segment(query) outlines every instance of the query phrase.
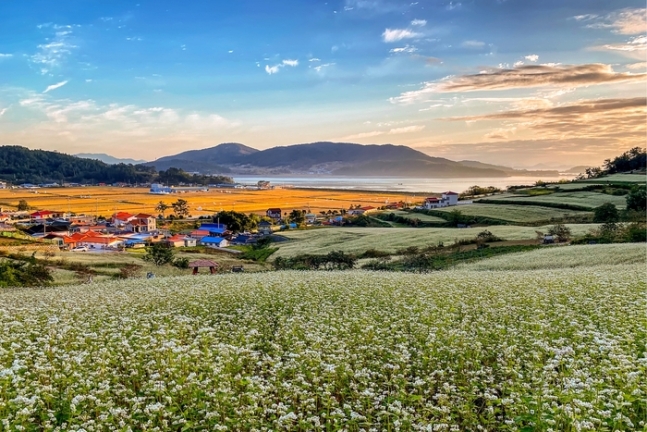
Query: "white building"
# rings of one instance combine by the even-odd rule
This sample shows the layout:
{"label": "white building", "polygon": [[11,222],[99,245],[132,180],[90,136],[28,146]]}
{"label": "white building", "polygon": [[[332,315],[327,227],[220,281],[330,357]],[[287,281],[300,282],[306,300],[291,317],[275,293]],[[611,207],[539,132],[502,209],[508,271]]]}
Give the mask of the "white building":
{"label": "white building", "polygon": [[446,191],[448,192],[443,192],[441,198],[434,197],[430,197],[426,198],[424,205],[424,209],[433,209],[438,208],[458,205],[458,193],[450,191]]}

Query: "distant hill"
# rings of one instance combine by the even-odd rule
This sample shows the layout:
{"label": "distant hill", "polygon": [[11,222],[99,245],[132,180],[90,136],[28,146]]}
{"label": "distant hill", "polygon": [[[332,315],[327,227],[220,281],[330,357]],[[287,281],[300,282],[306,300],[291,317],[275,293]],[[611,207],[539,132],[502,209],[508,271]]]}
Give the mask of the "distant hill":
{"label": "distant hill", "polygon": [[577,167],[568,168],[570,169],[564,171],[565,173],[576,174],[580,174],[585,172],[587,168],[590,168],[587,166],[575,166]]}
{"label": "distant hill", "polygon": [[554,177],[559,176],[559,171],[555,170],[538,170],[516,169],[509,167],[478,162],[478,161],[463,160],[458,162],[463,165],[474,168],[487,169],[492,169],[501,171],[505,172],[508,176],[523,176],[538,177],[545,176]]}
{"label": "distant hill", "polygon": [[80,153],[73,155],[80,158],[91,159],[99,160],[107,164],[118,164],[120,163],[136,165],[139,164],[143,164],[147,162],[146,160],[139,160],[127,158],[120,158],[114,157],[104,153]]}
{"label": "distant hill", "polygon": [[64,182],[87,182],[94,183],[103,182],[110,183],[117,182],[136,183],[150,181],[156,174],[155,169],[139,165],[121,164],[110,165],[95,159],[87,159],[52,151],[34,150],[19,146],[0,146],[0,179],[17,184],[25,183]]}
{"label": "distant hill", "polygon": [[191,175],[181,170],[167,170],[158,172],[154,167],[140,164],[136,165],[120,163],[111,165],[95,159],[88,159],[56,152],[40,150],[32,150],[19,146],[0,146],[0,180],[7,181],[15,184],[30,183],[35,184],[56,182],[57,183],[113,183],[117,182],[130,183],[149,183],[155,181],[160,181],[169,184],[194,183],[199,184],[222,183],[234,183],[232,178],[224,176],[217,177],[198,175]]}
{"label": "distant hill", "polygon": [[498,167],[485,164],[481,166],[467,165],[444,158],[433,157],[406,146],[389,144],[381,145],[363,145],[351,143],[317,142],[276,147],[260,151],[241,144],[227,143],[206,149],[189,151],[175,155],[164,157],[146,164],[161,169],[172,167],[180,168],[186,171],[198,171],[204,173],[225,173],[267,175],[288,174],[298,175],[311,174],[325,174],[371,176],[379,175],[392,176],[437,177],[504,177],[524,172],[505,167]]}

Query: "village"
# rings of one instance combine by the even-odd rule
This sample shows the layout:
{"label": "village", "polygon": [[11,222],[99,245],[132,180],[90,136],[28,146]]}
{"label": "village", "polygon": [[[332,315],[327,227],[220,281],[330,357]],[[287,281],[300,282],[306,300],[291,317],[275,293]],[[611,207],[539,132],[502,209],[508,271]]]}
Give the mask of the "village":
{"label": "village", "polygon": [[[159,243],[172,248],[189,248],[199,246],[221,249],[231,246],[255,244],[258,239],[276,232],[308,227],[352,226],[354,218],[386,210],[398,210],[409,205],[401,200],[380,207],[356,204],[347,209],[323,210],[318,213],[294,209],[288,212],[276,207],[269,208],[262,214],[258,215],[258,221],[253,228],[244,230],[233,230],[224,223],[219,223],[216,213],[213,217],[204,216],[176,219],[172,216],[168,219],[163,216],[164,206],[161,214],[117,212],[106,218],[58,210],[40,209],[34,211],[0,209],[0,234],[4,237],[26,238],[55,245],[62,251],[81,252],[119,252],[128,249],[136,249]],[[414,208],[431,209],[459,205],[458,193],[449,191],[438,197],[428,197]],[[180,230],[170,228],[169,221],[182,221]]]}

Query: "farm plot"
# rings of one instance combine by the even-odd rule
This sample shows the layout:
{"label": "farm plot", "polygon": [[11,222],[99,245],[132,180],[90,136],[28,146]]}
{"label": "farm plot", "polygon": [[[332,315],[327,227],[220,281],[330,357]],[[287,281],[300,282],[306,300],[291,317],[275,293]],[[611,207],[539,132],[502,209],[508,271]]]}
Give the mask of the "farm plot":
{"label": "farm plot", "polygon": [[533,196],[519,195],[502,195],[496,198],[497,203],[521,204],[546,205],[573,205],[592,209],[601,205],[609,202],[621,209],[625,208],[626,204],[626,200],[624,196],[617,196],[600,193],[584,191],[579,191],[575,192],[558,192],[546,195]]}
{"label": "farm plot", "polygon": [[424,214],[422,213],[410,212],[399,210],[395,210],[393,211],[386,211],[383,213],[387,214],[392,213],[398,216],[411,219],[418,219],[424,222],[431,222],[446,223],[447,221],[440,217]]}
{"label": "farm plot", "polygon": [[524,271],[528,270],[582,267],[593,267],[609,265],[644,264],[647,260],[647,249],[644,243],[627,243],[619,244],[580,245],[553,247],[548,247],[537,250],[494,257],[471,263],[458,265],[457,269],[472,270],[517,270]]}
{"label": "farm plot", "polygon": [[583,183],[598,183],[602,184],[625,183],[640,183],[644,184],[647,183],[647,176],[644,174],[614,174],[599,178],[589,179],[577,181]]}
{"label": "farm plot", "polygon": [[[449,245],[460,239],[473,239],[484,228],[466,228],[462,229],[448,228],[325,228],[323,229],[287,231],[280,234],[293,241],[283,242],[276,245],[280,248],[271,258],[281,256],[285,257],[303,254],[325,254],[332,251],[339,250],[350,253],[360,253],[370,249],[376,249],[388,252],[394,252],[399,249],[415,246],[422,247],[436,245],[440,242]],[[527,240],[536,238],[536,230],[548,232],[548,226],[532,227],[508,226],[493,226],[486,228],[497,236],[507,240]],[[591,228],[597,228],[598,224],[573,224],[568,226],[574,235],[583,235],[589,232]]]}
{"label": "farm plot", "polygon": [[587,216],[591,214],[590,212],[582,211],[565,210],[553,208],[537,206],[525,206],[498,204],[492,204],[478,203],[438,209],[435,211],[450,212],[458,209],[462,214],[470,216],[475,216],[512,222],[527,223],[539,222],[543,221],[547,222],[553,219],[559,219],[577,216]]}
{"label": "farm plot", "polygon": [[645,282],[643,265],[623,266],[622,271],[581,269],[529,272],[451,272],[430,275],[353,272],[279,272],[259,274],[172,278],[39,290],[8,290],[0,293],[0,417],[3,430],[329,430],[424,430],[573,431],[596,430],[642,430],[646,412],[644,345]]}

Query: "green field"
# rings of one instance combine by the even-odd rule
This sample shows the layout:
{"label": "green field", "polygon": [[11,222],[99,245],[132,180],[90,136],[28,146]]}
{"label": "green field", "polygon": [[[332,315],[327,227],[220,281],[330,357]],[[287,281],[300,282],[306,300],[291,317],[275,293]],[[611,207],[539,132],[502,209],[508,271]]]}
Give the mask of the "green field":
{"label": "green field", "polygon": [[[399,249],[415,246],[422,247],[436,245],[440,242],[449,245],[460,239],[472,239],[485,228],[467,228],[461,229],[449,228],[327,228],[321,229],[288,231],[281,234],[292,241],[275,244],[280,248],[270,259],[280,256],[286,257],[302,254],[325,254],[332,251],[339,250],[351,253],[360,253],[370,249],[376,249],[388,252],[394,252]],[[507,226],[492,226],[487,228],[492,233],[506,240],[527,240],[536,238],[536,231],[548,231],[549,226],[531,227]],[[596,228],[598,224],[573,224],[568,226],[572,231],[573,235],[583,235],[589,232],[591,228]]]}
{"label": "green field", "polygon": [[647,248],[645,243],[626,243],[622,244],[608,244],[561,246],[547,247],[537,250],[494,257],[471,263],[458,265],[457,269],[486,271],[497,270],[518,270],[522,271],[529,270],[604,266],[634,264],[645,264],[647,260]]}
{"label": "green field", "polygon": [[493,198],[502,203],[504,202],[513,204],[516,200],[525,203],[532,203],[540,206],[543,204],[551,204],[574,205],[592,209],[608,202],[613,204],[620,209],[624,209],[626,205],[626,200],[624,196],[617,196],[600,193],[584,191],[579,191],[575,192],[558,192],[546,195],[532,196],[523,195],[505,194]]}
{"label": "green field", "polygon": [[597,183],[601,184],[626,183],[647,183],[647,176],[643,174],[613,174],[608,176],[597,178],[589,179],[578,181],[578,183]]}
{"label": "green field", "polygon": [[566,217],[579,216],[586,216],[591,214],[590,212],[582,211],[564,210],[553,208],[537,206],[525,206],[498,204],[475,203],[446,208],[436,209],[435,211],[449,212],[459,210],[462,214],[470,216],[475,216],[512,222],[527,223],[540,222],[544,221],[547,222],[553,219],[561,219]]}
{"label": "green field", "polygon": [[444,223],[448,222],[445,219],[435,216],[428,215],[420,213],[403,211],[401,210],[395,210],[393,211],[385,211],[384,214],[392,213],[398,216],[411,219],[418,219],[424,222],[433,222]]}
{"label": "green field", "polygon": [[447,272],[424,275],[380,272],[281,272],[136,280],[51,289],[3,290],[0,296],[0,412],[2,430],[38,431],[43,430],[190,430],[397,431],[450,430],[524,431],[637,430],[647,414],[644,380],[645,307],[644,265],[633,265],[614,270],[571,269],[531,272]]}

